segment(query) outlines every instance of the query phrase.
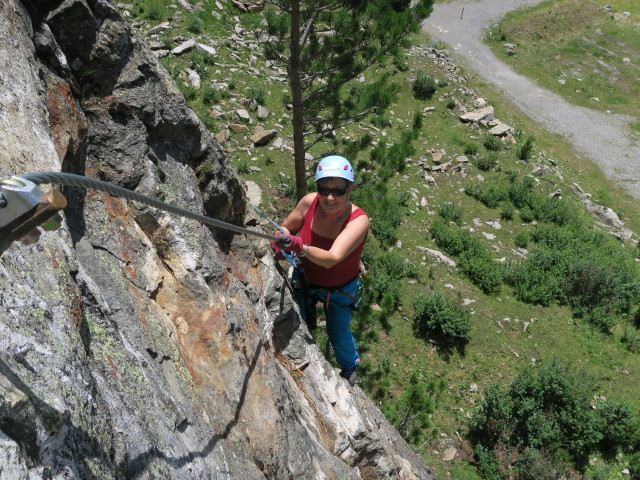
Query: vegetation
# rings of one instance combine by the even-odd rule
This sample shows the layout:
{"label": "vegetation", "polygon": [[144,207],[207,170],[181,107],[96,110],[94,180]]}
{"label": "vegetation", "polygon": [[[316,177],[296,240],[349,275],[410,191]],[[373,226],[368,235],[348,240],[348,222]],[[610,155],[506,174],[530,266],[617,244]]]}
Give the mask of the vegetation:
{"label": "vegetation", "polygon": [[471,328],[471,315],[469,311],[461,306],[455,301],[445,299],[443,295],[436,293],[432,296],[420,295],[416,301],[414,308],[415,313],[413,326],[416,337],[426,339],[435,338],[444,344],[456,344],[463,347],[470,339],[469,335]]}
{"label": "vegetation", "polygon": [[[496,93],[467,74],[464,92],[442,78],[449,74],[428,59],[426,47],[443,48],[418,32],[404,38],[414,49],[400,49],[361,72],[366,81],[393,86],[393,100],[387,109],[372,111],[349,124],[333,123],[333,134],[306,149],[315,158],[332,150],[346,155],[356,166],[357,184],[352,200],[370,215],[371,229],[362,259],[367,269],[365,297],[352,323],[362,361],[359,376],[360,385],[439,476],[463,479],[506,478],[508,468],[517,479],[572,478],[619,478],[608,473],[626,468],[640,476],[640,456],[622,444],[635,445],[636,420],[640,405],[637,383],[631,376],[640,369],[640,311],[638,287],[640,247],[615,239],[591,216],[573,189],[574,182],[592,195],[592,201],[612,207],[629,228],[639,233],[638,203],[604,178],[598,168],[576,158],[572,148],[517,114]],[[159,34],[160,42],[170,47],[178,36],[193,37],[197,23],[199,41],[218,47],[215,58],[196,51],[161,59],[204,124],[214,135],[238,120],[233,112],[246,107],[256,121],[276,130],[283,139],[292,139],[292,92],[286,76],[260,52],[243,46],[230,48],[231,31],[264,29],[263,14],[241,12],[222,0],[222,11],[210,0],[204,0],[204,11],[195,14],[201,22],[172,20],[180,27]],[[298,186],[292,172],[292,152],[286,147],[253,148],[244,133],[233,133],[221,143],[230,162],[244,178],[263,186],[262,210],[279,221],[296,203]],[[459,106],[473,108],[471,91],[491,100],[498,118],[513,126],[519,134],[501,139],[459,122]],[[131,18],[145,31],[177,12],[162,0],[139,0]],[[445,445],[464,446],[457,434],[474,442],[467,461],[442,462],[440,455]],[[438,152],[453,163],[449,171],[429,171],[437,184],[425,182],[426,163],[431,170],[430,152]],[[417,77],[439,79],[431,96],[415,97]],[[420,247],[440,250],[457,262],[457,270],[424,254]],[[202,88],[187,87],[179,74],[189,68],[199,72]],[[575,359],[585,373],[555,360],[556,356]],[[364,91],[345,86],[335,95],[356,97]],[[256,120],[256,105],[262,105],[270,112],[267,119]],[[499,28],[509,41],[516,33],[503,21]],[[323,328],[313,334],[322,349],[327,345]],[[527,55],[533,65],[539,58],[533,48]],[[464,154],[470,161],[460,164],[455,159]],[[520,421],[524,412],[531,415],[531,422]],[[517,48],[524,49],[532,40],[523,40]],[[317,102],[318,110],[331,103]],[[327,120],[330,109],[318,117]],[[305,178],[305,189],[314,185]]]}
{"label": "vegetation", "polygon": [[421,100],[426,100],[430,99],[434,95],[437,90],[437,84],[435,79],[424,71],[419,71],[415,80],[412,87],[413,93],[414,98]]}
{"label": "vegetation", "polygon": [[518,478],[556,478],[558,473],[573,467],[583,472],[587,469],[589,457],[595,454],[611,459],[621,452],[632,453],[640,447],[639,417],[627,403],[612,401],[599,397],[592,381],[582,373],[575,373],[568,365],[554,359],[547,364],[527,367],[519,371],[507,390],[497,383],[487,387],[483,401],[470,421],[469,434],[475,446],[483,478],[490,480],[508,478],[504,473],[514,469]]}
{"label": "vegetation", "polygon": [[374,112],[381,113],[395,98],[396,86],[390,83],[388,75],[379,75],[368,81],[358,81],[367,70],[391,56],[398,57],[407,34],[419,30],[421,21],[431,13],[432,0],[419,0],[410,8],[410,2],[405,0],[390,2],[385,0],[316,2],[301,0],[286,1],[272,0],[270,4],[273,8],[265,8],[266,29],[257,36],[264,47],[265,58],[285,67],[291,90],[294,160],[296,176],[297,198],[301,199],[306,193],[306,174],[305,153],[315,145],[324,142],[327,150],[334,150],[329,145],[335,131]]}
{"label": "vegetation", "polygon": [[[637,62],[640,52],[640,31],[637,20],[640,15],[640,7],[637,2],[629,1],[608,2],[601,0],[594,2],[583,2],[579,0],[561,0],[552,2],[545,2],[540,5],[508,14],[486,37],[494,52],[519,72],[535,79],[542,86],[562,96],[572,103],[590,108],[630,115],[639,118],[637,100],[640,96],[640,84],[637,80]],[[508,55],[502,45],[506,42],[516,45],[516,55]],[[612,12],[601,8],[608,4],[613,7]],[[632,13],[629,17],[623,16],[624,11]],[[635,135],[640,135],[640,130],[636,129]]]}

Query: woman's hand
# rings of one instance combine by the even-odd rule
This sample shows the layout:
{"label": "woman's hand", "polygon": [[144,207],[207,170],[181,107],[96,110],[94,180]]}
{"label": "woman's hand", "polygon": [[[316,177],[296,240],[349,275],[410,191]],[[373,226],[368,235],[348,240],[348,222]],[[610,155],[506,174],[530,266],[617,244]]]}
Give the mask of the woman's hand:
{"label": "woman's hand", "polygon": [[277,248],[289,251],[296,253],[300,253],[304,248],[304,244],[301,238],[297,236],[290,235],[278,234],[274,243]]}
{"label": "woman's hand", "polygon": [[285,260],[285,258],[280,248],[276,245],[275,241],[271,241],[270,244],[271,248],[274,253],[277,260]]}

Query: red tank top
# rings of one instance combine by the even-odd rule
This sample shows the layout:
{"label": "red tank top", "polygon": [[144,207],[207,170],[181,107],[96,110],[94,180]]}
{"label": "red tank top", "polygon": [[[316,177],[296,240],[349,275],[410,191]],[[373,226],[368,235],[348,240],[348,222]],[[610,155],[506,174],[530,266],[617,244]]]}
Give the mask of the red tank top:
{"label": "red tank top", "polygon": [[[312,262],[306,258],[302,258],[302,265],[308,284],[323,287],[333,287],[343,285],[357,276],[359,269],[361,254],[366,241],[366,236],[355,250],[339,263],[329,268],[318,265]],[[318,194],[316,196],[304,217],[302,227],[298,234],[304,243],[326,250],[330,250],[335,239],[326,238],[312,231],[311,226],[312,221],[318,202]],[[341,231],[345,228],[347,224],[362,215],[367,215],[362,209],[356,208],[351,214],[349,218],[341,227]]]}

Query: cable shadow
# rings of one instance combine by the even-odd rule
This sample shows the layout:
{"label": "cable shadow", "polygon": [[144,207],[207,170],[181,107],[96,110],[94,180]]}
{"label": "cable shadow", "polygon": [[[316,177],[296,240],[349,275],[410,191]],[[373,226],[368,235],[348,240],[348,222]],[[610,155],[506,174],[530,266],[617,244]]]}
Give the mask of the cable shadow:
{"label": "cable shadow", "polygon": [[[44,426],[52,435],[66,424],[68,436],[74,439],[73,443],[77,449],[72,456],[73,461],[81,463],[83,458],[100,457],[105,465],[113,463],[113,452],[108,452],[101,448],[101,444],[96,437],[84,430],[70,423],[67,414],[57,411],[42,400],[13,372],[7,363],[0,359],[0,372],[12,385],[29,399],[30,405],[25,405],[25,402],[17,402],[14,406],[0,400],[0,429],[23,449],[32,464],[41,464],[40,456],[41,450],[37,442],[38,430]],[[149,465],[154,459],[159,459],[178,469],[198,458],[205,458],[211,453],[220,440],[226,439],[237,424],[246,399],[248,383],[252,375],[264,346],[260,340],[245,376],[234,417],[226,426],[222,432],[213,436],[201,450],[179,457],[169,457],[156,446],[132,459],[127,458],[116,465],[114,470],[117,478],[136,479],[146,472]],[[81,466],[79,470],[90,471]]]}
{"label": "cable shadow", "polygon": [[[38,444],[38,430],[44,427],[52,436],[63,428],[65,423],[69,423],[67,414],[56,410],[38,397],[20,378],[9,366],[4,360],[0,359],[0,372],[13,386],[27,397],[29,402],[20,401],[12,404],[10,402],[0,401],[0,429],[9,437],[19,445],[31,464],[36,465],[41,464],[40,456],[41,450]],[[89,458],[93,455],[103,459],[105,464],[111,463],[110,453],[103,450],[99,441],[92,435],[80,428],[69,424],[68,435],[74,438],[73,445],[77,449],[72,456],[80,460],[84,458]],[[30,371],[34,369],[23,360],[22,362]],[[4,400],[1,396],[0,400]]]}
{"label": "cable shadow", "polygon": [[135,479],[146,472],[147,465],[154,459],[162,459],[174,467],[179,468],[191,462],[197,458],[205,458],[212,452],[220,440],[226,439],[237,424],[246,398],[248,383],[257,364],[257,362],[264,346],[261,339],[245,376],[240,396],[234,417],[227,425],[222,433],[214,435],[200,451],[192,452],[185,456],[172,458],[166,455],[156,447],[139,455],[132,460],[123,462],[119,465],[119,469],[125,473],[125,478],[130,479]]}

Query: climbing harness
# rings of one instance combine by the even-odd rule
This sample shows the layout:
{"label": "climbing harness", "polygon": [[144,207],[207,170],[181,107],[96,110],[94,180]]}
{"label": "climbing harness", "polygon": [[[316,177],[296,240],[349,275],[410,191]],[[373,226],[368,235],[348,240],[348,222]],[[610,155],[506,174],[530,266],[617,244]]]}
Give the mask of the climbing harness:
{"label": "climbing harness", "polygon": [[9,247],[13,241],[20,240],[26,244],[36,243],[40,235],[38,227],[48,231],[57,229],[63,221],[58,212],[67,206],[67,201],[60,191],[53,189],[45,195],[36,185],[48,184],[79,187],[103,192],[118,197],[138,202],[176,215],[195,220],[203,224],[225,229],[238,233],[256,236],[270,240],[276,240],[275,236],[241,227],[162,202],[146,195],[95,179],[63,172],[36,172],[0,180],[0,255]]}
{"label": "climbing harness", "polygon": [[[304,320],[311,332],[317,328],[317,314],[315,306],[315,302],[309,301],[313,298],[309,296],[307,283],[302,266],[301,258],[295,253],[288,254],[286,251],[281,251],[286,260],[292,265],[293,269],[290,277],[291,287],[294,291],[298,291],[303,295],[305,312]],[[282,234],[288,234],[285,230],[256,206],[250,204],[254,210],[278,229]]]}

